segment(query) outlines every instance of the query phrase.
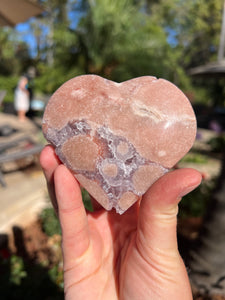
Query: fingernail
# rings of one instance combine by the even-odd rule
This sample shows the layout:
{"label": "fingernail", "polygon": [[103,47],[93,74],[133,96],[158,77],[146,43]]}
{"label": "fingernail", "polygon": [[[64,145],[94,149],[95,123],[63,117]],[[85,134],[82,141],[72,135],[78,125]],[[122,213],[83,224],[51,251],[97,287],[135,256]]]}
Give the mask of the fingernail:
{"label": "fingernail", "polygon": [[180,193],[179,197],[177,198],[182,198],[183,197],[192,191],[199,186],[199,183],[193,186],[188,187]]}

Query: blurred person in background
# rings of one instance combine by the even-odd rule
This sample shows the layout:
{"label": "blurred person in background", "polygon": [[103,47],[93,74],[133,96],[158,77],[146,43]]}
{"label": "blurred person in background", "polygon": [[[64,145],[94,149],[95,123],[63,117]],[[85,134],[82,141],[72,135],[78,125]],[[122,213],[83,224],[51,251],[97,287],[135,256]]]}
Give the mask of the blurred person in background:
{"label": "blurred person in background", "polygon": [[29,98],[30,98],[28,87],[28,78],[24,76],[22,76],[19,81],[17,86],[15,90],[14,99],[14,103],[15,109],[17,113],[18,117],[20,121],[25,121],[26,119],[26,113],[28,112],[30,104]]}

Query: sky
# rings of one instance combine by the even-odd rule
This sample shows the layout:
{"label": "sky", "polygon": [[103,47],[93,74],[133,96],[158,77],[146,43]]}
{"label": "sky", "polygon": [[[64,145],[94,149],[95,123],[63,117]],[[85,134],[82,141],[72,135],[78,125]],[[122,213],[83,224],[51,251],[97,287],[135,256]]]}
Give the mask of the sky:
{"label": "sky", "polygon": [[[32,33],[30,24],[33,22],[35,22],[35,17],[31,18],[27,21],[23,23],[17,24],[15,28],[17,35],[18,38],[28,44],[30,53],[32,57],[35,57],[36,55],[36,40],[33,34]],[[82,15],[83,14],[79,11],[70,11],[68,14],[68,15],[70,22],[70,28],[75,29]],[[46,28],[42,27],[42,29],[47,35],[47,26]]]}
{"label": "sky", "polygon": [[36,45],[36,41],[34,37],[30,31],[30,21],[32,20],[26,21],[28,22],[18,24],[15,28],[16,32],[17,32],[18,36],[19,39],[25,42],[29,45],[29,49],[32,56],[35,56],[36,52],[35,54]]}
{"label": "sky", "polygon": [[[30,24],[35,21],[35,18],[31,18],[26,22],[18,24],[15,28],[19,39],[27,43],[29,47],[29,51],[31,56],[34,57],[36,56],[36,40],[32,33],[31,29]],[[75,9],[74,11],[70,11],[69,10],[68,15],[70,22],[70,28],[75,29],[82,15],[80,11]],[[169,44],[173,47],[177,46],[176,32],[170,28],[166,28],[167,35],[167,40]],[[44,34],[47,34],[48,29],[43,27],[42,29]],[[79,0],[77,3],[79,4]]]}

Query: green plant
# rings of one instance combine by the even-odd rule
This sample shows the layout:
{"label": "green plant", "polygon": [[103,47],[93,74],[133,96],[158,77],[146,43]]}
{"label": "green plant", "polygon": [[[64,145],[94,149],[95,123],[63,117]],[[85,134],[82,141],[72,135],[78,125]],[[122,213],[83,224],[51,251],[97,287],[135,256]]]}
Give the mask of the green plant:
{"label": "green plant", "polygon": [[27,277],[27,272],[25,271],[25,267],[24,263],[23,258],[16,255],[12,255],[10,258],[10,272],[11,270],[10,281],[11,283],[16,285],[20,285],[23,279]]}
{"label": "green plant", "polygon": [[220,135],[222,136],[215,137],[210,139],[207,143],[210,145],[213,152],[222,152],[225,148],[225,135]]}
{"label": "green plant", "polygon": [[203,155],[199,153],[192,153],[190,152],[181,159],[181,162],[188,163],[190,163],[205,164],[209,161],[208,160],[207,156]]}
{"label": "green plant", "polygon": [[52,207],[47,207],[49,208],[46,208],[41,212],[40,217],[42,225],[43,230],[48,236],[52,236],[55,234],[61,234],[61,229],[59,221]]}
{"label": "green plant", "polygon": [[63,276],[63,269],[61,263],[60,263],[56,265],[51,268],[48,272],[48,274],[50,278],[56,285],[62,289],[63,289],[64,285]]}
{"label": "green plant", "polygon": [[80,70],[77,68],[67,68],[67,69],[62,65],[51,68],[42,63],[40,63],[38,67],[38,70],[40,74],[35,80],[35,92],[41,94],[45,94],[50,95],[56,91],[64,82],[74,77],[82,74],[82,70]]}
{"label": "green plant", "polygon": [[[43,230],[48,236],[52,236],[55,234],[61,234],[61,229],[60,224],[58,218],[55,213],[54,209],[52,207],[48,207],[41,211],[40,218]],[[88,192],[84,189],[82,189],[82,197],[84,204],[85,208],[89,211],[93,211],[93,209],[90,196]]]}
{"label": "green plant", "polygon": [[201,185],[199,187],[189,194],[183,197],[182,201],[180,202],[179,209],[179,217],[189,217],[187,216],[194,217],[201,217],[205,215],[209,202],[211,199],[211,195],[213,190],[215,186],[216,180],[214,179],[210,181],[203,181]]}
{"label": "green plant", "polygon": [[82,189],[82,197],[84,204],[84,205],[87,210],[92,212],[93,211],[93,207],[91,202],[91,198],[88,192],[84,189]]}
{"label": "green plant", "polygon": [[6,94],[4,100],[4,102],[13,102],[14,100],[14,89],[16,88],[17,84],[19,78],[15,76],[7,77],[0,76],[0,89],[5,90],[6,90]]}

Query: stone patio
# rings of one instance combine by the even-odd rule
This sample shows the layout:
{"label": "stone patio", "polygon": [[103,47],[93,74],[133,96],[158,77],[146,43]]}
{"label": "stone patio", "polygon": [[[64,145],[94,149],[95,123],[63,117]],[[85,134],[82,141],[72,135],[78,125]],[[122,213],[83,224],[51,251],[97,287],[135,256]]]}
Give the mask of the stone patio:
{"label": "stone patio", "polygon": [[[9,232],[14,225],[25,226],[34,220],[43,208],[50,204],[49,203],[45,181],[42,171],[39,164],[39,159],[38,154],[19,161],[7,163],[2,165],[3,175],[4,173],[4,179],[7,185],[6,187],[0,186],[0,201],[1,205],[0,220],[0,233],[4,233]],[[0,126],[4,126],[7,125],[16,130],[9,136],[0,137],[0,144],[26,135],[30,137],[35,141],[44,143],[44,139],[42,135],[40,127],[41,125],[41,120],[36,118],[35,123],[28,119],[26,122],[19,122],[16,116],[7,114],[0,113]]]}

